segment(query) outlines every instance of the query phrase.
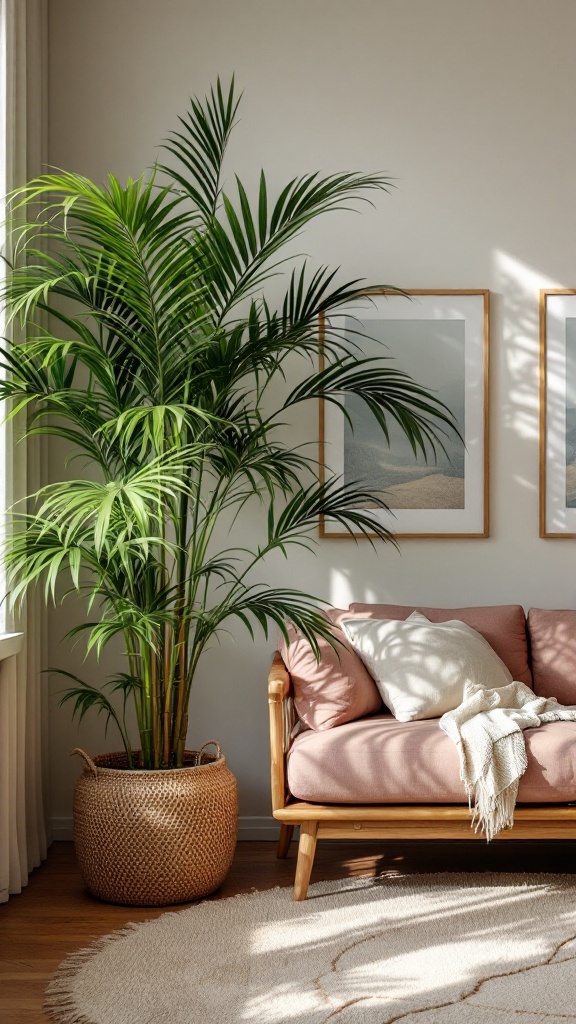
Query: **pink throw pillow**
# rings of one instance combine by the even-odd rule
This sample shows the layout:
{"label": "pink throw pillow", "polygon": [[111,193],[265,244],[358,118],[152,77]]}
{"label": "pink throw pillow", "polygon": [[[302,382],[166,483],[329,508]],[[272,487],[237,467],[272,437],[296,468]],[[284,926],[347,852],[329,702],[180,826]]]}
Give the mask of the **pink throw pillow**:
{"label": "pink throw pillow", "polygon": [[[294,705],[299,718],[309,728],[316,731],[323,731],[383,709],[382,701],[374,681],[358,656],[353,650],[341,629],[334,626],[333,635],[341,643],[335,650],[325,639],[317,638],[322,660],[317,661],[310,644],[295,627],[288,626],[290,645],[283,642],[280,649],[282,657],[291,675],[295,697]],[[332,609],[326,616],[332,618]]]}
{"label": "pink throw pillow", "polygon": [[531,643],[534,690],[537,695],[545,697],[556,697],[560,703],[569,705],[576,704],[576,610],[560,610],[530,609],[528,616],[528,624]]}
{"label": "pink throw pillow", "polygon": [[479,632],[490,645],[512,674],[512,678],[532,687],[532,675],[529,664],[526,628],[526,619],[523,608],[518,605],[504,605],[455,608],[441,608],[422,606],[407,606],[384,604],[352,603],[349,611],[371,618],[404,620],[414,611],[420,611],[432,622],[439,622],[451,620],[460,620]]}

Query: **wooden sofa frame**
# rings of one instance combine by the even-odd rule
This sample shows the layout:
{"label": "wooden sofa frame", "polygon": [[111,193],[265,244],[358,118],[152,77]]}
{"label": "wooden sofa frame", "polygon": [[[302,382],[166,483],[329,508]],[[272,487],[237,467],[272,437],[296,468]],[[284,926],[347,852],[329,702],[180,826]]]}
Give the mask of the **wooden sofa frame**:
{"label": "wooden sofa frame", "polygon": [[[286,759],[295,718],[291,677],[280,653],[275,652],[268,679],[271,759],[271,784],[273,817],[281,823],[277,852],[279,858],[287,857],[295,826],[300,826],[300,833],[293,899],[300,901],[306,898],[318,839],[363,839],[367,840],[430,839],[484,839],[483,833],[475,833],[471,826],[468,805],[344,805],[307,803],[295,800],[287,789]],[[516,809],[514,827],[499,834],[498,839],[576,839],[576,804],[523,805]]]}

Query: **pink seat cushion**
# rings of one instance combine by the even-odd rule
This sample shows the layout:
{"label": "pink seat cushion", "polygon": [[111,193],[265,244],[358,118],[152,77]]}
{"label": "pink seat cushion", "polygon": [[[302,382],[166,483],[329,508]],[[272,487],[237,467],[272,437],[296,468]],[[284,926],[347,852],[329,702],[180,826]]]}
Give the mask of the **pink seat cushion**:
{"label": "pink seat cushion", "polygon": [[528,616],[528,627],[531,644],[534,690],[538,695],[547,697],[554,696],[563,704],[576,704],[576,610],[554,610],[530,609]]}
{"label": "pink seat cushion", "polygon": [[[288,760],[288,780],[290,792],[298,799],[312,802],[346,804],[419,804],[468,803],[459,775],[459,761],[455,745],[439,727],[437,719],[401,723],[389,715],[376,715],[321,733],[304,732],[295,739]],[[528,757],[528,767],[520,782],[518,801],[522,803],[562,803],[576,800],[576,722],[553,722],[524,732]]]}
{"label": "pink seat cushion", "polygon": [[299,717],[310,730],[326,730],[382,709],[382,700],[374,681],[359,657],[353,650],[341,629],[333,626],[334,637],[342,644],[335,651],[325,639],[317,638],[322,660],[318,663],[309,643],[295,628],[289,627],[290,645],[283,643],[280,648],[283,659],[290,673],[294,689],[294,706]]}
{"label": "pink seat cushion", "polygon": [[350,605],[350,612],[360,612],[367,617],[404,620],[415,610],[420,611],[434,623],[454,619],[461,620],[473,628],[485,638],[510,671],[514,680],[519,680],[532,687],[532,676],[529,663],[525,613],[520,605],[507,605],[452,608],[435,608],[423,606],[408,606],[381,604],[354,603]]}

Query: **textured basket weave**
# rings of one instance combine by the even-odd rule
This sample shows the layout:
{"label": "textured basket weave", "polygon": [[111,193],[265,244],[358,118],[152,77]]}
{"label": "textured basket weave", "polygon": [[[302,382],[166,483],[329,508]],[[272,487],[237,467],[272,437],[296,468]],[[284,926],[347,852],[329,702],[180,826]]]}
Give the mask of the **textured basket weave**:
{"label": "textured basket weave", "polygon": [[123,753],[102,754],[92,759],[81,749],[74,750],[84,758],[84,772],[77,782],[74,799],[74,835],[78,860],[85,883],[92,894],[108,902],[132,905],[159,906],[193,900],[211,893],[221,884],[231,864],[237,836],[237,786],[218,744],[216,759],[204,753],[206,745],[199,752],[187,751],[185,768],[165,770],[127,770],[127,756]]}

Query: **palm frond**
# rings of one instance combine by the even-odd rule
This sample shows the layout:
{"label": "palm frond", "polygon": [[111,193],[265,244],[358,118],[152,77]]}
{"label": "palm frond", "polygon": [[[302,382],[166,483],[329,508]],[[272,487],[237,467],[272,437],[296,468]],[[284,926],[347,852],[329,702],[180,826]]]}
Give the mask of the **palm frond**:
{"label": "palm frond", "polygon": [[225,92],[219,78],[202,104],[196,97],[191,99],[189,112],[180,119],[181,131],[171,133],[163,148],[175,157],[180,170],[165,166],[162,168],[197,208],[206,224],[215,214],[220,194],[221,169],[227,144],[234,124],[234,120],[241,98],[236,96],[234,76]]}
{"label": "palm frond", "polygon": [[306,487],[301,486],[276,517],[273,503],[271,503],[268,521],[268,545],[284,548],[286,544],[300,542],[302,536],[307,536],[321,518],[329,518],[336,521],[354,538],[359,534],[371,539],[375,536],[382,540],[396,543],[391,529],[386,527],[369,512],[371,508],[379,509],[391,514],[384,500],[353,482],[343,482],[336,478],[326,481],[316,481]]}
{"label": "palm frond", "polygon": [[129,757],[129,767],[133,767],[131,748],[126,729],[125,723],[121,718],[114,706],[101,691],[80,679],[72,673],[59,669],[51,669],[49,671],[74,681],[78,685],[67,688],[60,701],[60,706],[73,701],[72,713],[80,722],[89,710],[95,710],[99,714],[105,714],[105,735],[111,719],[116,725]]}
{"label": "palm frond", "polygon": [[367,358],[363,359],[346,359],[336,364],[330,364],[302,381],[290,394],[284,405],[288,407],[317,397],[338,406],[345,417],[351,422],[343,398],[346,394],[353,395],[362,400],[374,416],[387,442],[389,443],[388,418],[396,421],[409,441],[415,456],[419,452],[426,458],[439,447],[445,451],[441,435],[455,434],[462,439],[454,416],[449,408],[426,389],[417,383],[406,373],[388,365],[386,358]]}
{"label": "palm frond", "polygon": [[254,639],[254,622],[258,625],[267,639],[271,622],[276,626],[284,638],[288,640],[286,624],[291,621],[302,633],[310,643],[315,654],[319,655],[317,640],[318,636],[333,642],[333,635],[329,621],[318,609],[318,599],[300,590],[285,588],[270,588],[256,585],[246,590],[242,596],[230,602],[225,601],[199,620],[197,637],[199,643],[204,644],[207,638],[219,630],[225,621],[231,618],[236,618],[243,624]]}

